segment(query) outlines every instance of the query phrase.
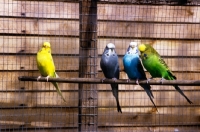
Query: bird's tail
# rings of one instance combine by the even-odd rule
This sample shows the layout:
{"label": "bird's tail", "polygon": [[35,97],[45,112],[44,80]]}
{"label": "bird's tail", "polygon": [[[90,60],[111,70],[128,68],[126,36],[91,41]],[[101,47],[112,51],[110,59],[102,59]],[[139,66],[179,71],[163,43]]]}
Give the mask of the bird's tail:
{"label": "bird's tail", "polygon": [[187,101],[191,104],[192,104],[192,103],[183,92],[178,86],[179,85],[173,85],[176,90],[183,96],[184,96]]}
{"label": "bird's tail", "polygon": [[154,98],[153,94],[152,93],[150,85],[141,85],[139,86],[143,87],[150,99],[157,111],[158,112],[157,106],[155,104],[152,98],[153,97]]}
{"label": "bird's tail", "polygon": [[63,96],[61,91],[58,86],[57,82],[52,82],[52,83],[55,87],[58,94],[60,95],[64,102],[66,102],[66,101]]}
{"label": "bird's tail", "polygon": [[111,84],[113,96],[115,97],[117,105],[117,109],[119,113],[120,111],[122,113],[120,104],[119,104],[118,91],[118,84]]}

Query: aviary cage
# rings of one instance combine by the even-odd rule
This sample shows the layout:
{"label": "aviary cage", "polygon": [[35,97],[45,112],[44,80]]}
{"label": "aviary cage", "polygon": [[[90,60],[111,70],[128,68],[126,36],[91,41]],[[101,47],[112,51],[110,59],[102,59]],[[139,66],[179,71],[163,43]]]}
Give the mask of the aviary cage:
{"label": "aviary cage", "polygon": [[[200,96],[199,92],[200,78],[199,73],[200,61],[200,14],[199,1],[191,0],[0,0],[0,7],[0,72],[0,131],[113,131],[164,131],[200,131],[200,121],[199,110],[200,106],[199,101]],[[154,97],[154,102],[158,108],[157,112],[145,92],[140,86],[135,84],[135,80],[126,81],[127,77],[124,71],[122,59],[131,41],[139,43],[149,43],[160,53],[162,57],[177,77],[178,81],[165,81],[163,85],[156,80],[150,81]],[[120,77],[115,83],[119,83],[119,101],[121,105],[122,113],[117,112],[115,99],[112,94],[110,84],[114,81],[107,79],[102,83],[101,81],[104,77],[100,65],[100,59],[105,47],[109,43],[114,43],[116,47],[116,51],[119,57]],[[36,54],[46,40],[50,42],[56,71],[60,78],[50,78],[48,83],[44,77],[37,82],[37,78],[40,74],[37,68],[36,59]],[[170,84],[179,84],[181,88],[188,97],[193,103],[191,106]],[[65,104],[51,83],[51,81],[58,81],[64,97],[67,101]],[[150,73],[145,72],[148,78]],[[146,81],[141,81],[141,83],[146,83]]]}

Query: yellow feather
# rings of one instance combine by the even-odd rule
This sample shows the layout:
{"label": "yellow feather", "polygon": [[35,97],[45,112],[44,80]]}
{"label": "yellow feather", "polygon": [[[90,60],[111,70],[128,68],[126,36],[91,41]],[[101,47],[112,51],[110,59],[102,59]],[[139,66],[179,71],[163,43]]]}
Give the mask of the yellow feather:
{"label": "yellow feather", "polygon": [[144,52],[146,50],[146,46],[144,44],[140,44],[138,47],[139,51]]}
{"label": "yellow feather", "polygon": [[[56,77],[55,67],[51,53],[51,47],[49,42],[44,42],[44,43],[40,51],[38,51],[36,61],[37,59],[37,66],[41,75],[45,77],[49,76],[50,77],[55,77],[56,79],[57,75]],[[56,88],[57,92],[62,98],[65,102],[66,102],[66,101],[62,95],[62,94],[56,82],[52,82],[53,84]]]}

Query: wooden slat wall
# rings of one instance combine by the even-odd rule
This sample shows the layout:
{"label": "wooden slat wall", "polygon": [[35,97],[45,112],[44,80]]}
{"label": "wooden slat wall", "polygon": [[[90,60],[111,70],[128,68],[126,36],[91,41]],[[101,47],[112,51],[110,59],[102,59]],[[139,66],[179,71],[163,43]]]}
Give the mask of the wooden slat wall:
{"label": "wooden slat wall", "polygon": [[[64,78],[74,78],[78,77],[79,27],[79,3],[43,1],[24,1],[4,0],[0,2],[0,103],[0,130],[53,131],[57,130],[62,131],[77,131],[78,121],[78,84],[58,83],[67,101],[66,105],[57,94],[54,87],[50,83],[42,82],[18,82],[18,76],[38,76],[39,74],[36,65],[35,56],[44,41],[51,41],[53,56],[58,75]],[[110,42],[115,43],[117,52],[119,56],[120,68],[121,71],[120,78],[124,79],[128,77],[123,70],[122,58],[125,53],[128,46],[131,41],[143,42],[152,44],[163,57],[178,79],[187,80],[196,80],[200,79],[199,73],[200,71],[199,57],[200,41],[200,6],[156,6],[119,4],[115,3],[109,4],[98,4],[98,62],[106,44]],[[117,113],[116,104],[109,85],[99,84],[98,86],[99,92],[98,99],[99,112],[98,119],[99,131],[199,131],[199,92],[200,90],[198,86],[181,86],[187,96],[193,101],[194,105],[189,105],[185,99],[171,86],[151,86],[155,97],[154,100],[158,108],[159,113],[155,112],[152,104],[144,91],[140,86],[120,85],[119,96],[123,114]],[[100,67],[98,66],[99,73],[98,77],[103,78]],[[145,73],[150,77],[148,72]]]}

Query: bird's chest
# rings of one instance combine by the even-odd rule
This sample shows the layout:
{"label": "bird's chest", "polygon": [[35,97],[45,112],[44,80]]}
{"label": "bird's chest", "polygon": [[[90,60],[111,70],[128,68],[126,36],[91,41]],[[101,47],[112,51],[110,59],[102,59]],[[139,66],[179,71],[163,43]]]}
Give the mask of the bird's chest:
{"label": "bird's chest", "polygon": [[107,57],[103,59],[102,60],[101,68],[104,69],[104,73],[107,78],[113,78],[113,77],[117,71],[118,66],[119,68],[118,62],[118,58],[114,57]]}
{"label": "bird's chest", "polygon": [[44,55],[38,54],[37,57],[37,62],[38,68],[40,72],[42,75],[43,76],[54,76],[53,73],[55,72],[55,68],[52,58]]}
{"label": "bird's chest", "polygon": [[139,58],[135,58],[127,57],[126,59],[125,57],[124,63],[124,67],[127,74],[130,79],[136,79],[141,78],[141,74],[139,72],[138,65],[140,62]]}
{"label": "bird's chest", "polygon": [[150,73],[152,77],[161,77],[162,75],[162,66],[159,62],[158,58],[154,56],[147,56],[146,58],[142,60],[144,66],[146,70]]}

